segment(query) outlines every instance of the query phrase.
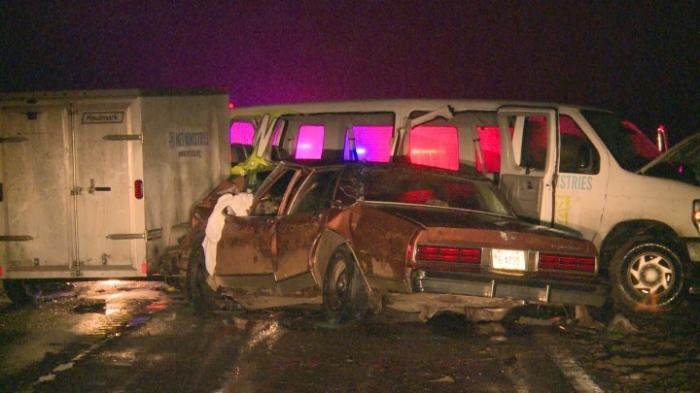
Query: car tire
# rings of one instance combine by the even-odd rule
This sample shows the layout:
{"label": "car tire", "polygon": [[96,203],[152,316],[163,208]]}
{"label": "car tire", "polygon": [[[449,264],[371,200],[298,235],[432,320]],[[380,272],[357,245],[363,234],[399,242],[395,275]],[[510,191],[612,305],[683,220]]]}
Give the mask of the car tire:
{"label": "car tire", "polygon": [[681,300],[685,276],[681,260],[676,252],[653,237],[639,237],[629,241],[615,253],[611,262],[610,271],[612,294],[617,309],[633,313],[666,312],[671,311]]}
{"label": "car tire", "polygon": [[42,286],[37,280],[23,279],[5,279],[3,282],[6,294],[13,304],[20,306],[34,305],[38,303],[42,293]]}
{"label": "car tire", "polygon": [[207,281],[210,273],[206,270],[204,248],[198,245],[191,253],[188,265],[187,280],[187,293],[191,303],[197,311],[204,313],[211,313],[215,310],[218,297],[218,293],[211,288]]}
{"label": "car tire", "polygon": [[327,320],[332,323],[343,324],[353,320],[359,320],[363,318],[367,308],[367,293],[363,284],[361,275],[351,254],[345,247],[341,247],[334,252],[331,258],[324,278],[323,297],[323,302],[324,310]]}

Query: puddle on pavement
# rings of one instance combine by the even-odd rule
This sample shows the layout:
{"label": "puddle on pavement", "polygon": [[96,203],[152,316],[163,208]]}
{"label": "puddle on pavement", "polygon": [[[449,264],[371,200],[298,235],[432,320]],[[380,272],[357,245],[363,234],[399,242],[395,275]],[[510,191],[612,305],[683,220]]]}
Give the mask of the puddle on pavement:
{"label": "puddle on pavement", "polygon": [[145,324],[150,318],[150,314],[166,309],[172,300],[167,293],[167,285],[157,281],[104,280],[104,281],[79,282],[71,284],[70,288],[61,287],[45,296],[36,308],[3,310],[8,314],[3,316],[3,331],[13,337],[11,345],[2,348],[3,352],[0,362],[0,374],[10,375],[34,364],[44,364],[51,368],[57,366],[58,358],[62,362],[81,357],[106,341],[121,334],[127,330]]}

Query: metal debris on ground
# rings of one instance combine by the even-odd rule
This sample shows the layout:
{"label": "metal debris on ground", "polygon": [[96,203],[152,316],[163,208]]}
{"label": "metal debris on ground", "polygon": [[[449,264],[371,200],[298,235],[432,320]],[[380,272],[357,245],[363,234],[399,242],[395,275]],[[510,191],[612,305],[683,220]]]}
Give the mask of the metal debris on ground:
{"label": "metal debris on ground", "polygon": [[639,330],[637,326],[630,322],[627,318],[620,314],[616,314],[610,324],[608,328],[609,331],[615,333],[622,333],[626,334],[638,332]]}

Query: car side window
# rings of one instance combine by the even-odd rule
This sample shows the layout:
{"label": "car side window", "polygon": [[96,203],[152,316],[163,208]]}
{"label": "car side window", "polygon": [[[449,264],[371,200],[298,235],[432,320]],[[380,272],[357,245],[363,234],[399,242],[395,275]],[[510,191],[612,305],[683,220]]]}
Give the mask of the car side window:
{"label": "car side window", "polygon": [[583,132],[575,121],[571,118],[567,116],[560,116],[560,153],[559,172],[569,173],[592,174],[597,174],[600,169],[600,156],[597,150]]}
{"label": "car side window", "polygon": [[339,170],[327,170],[312,173],[306,180],[300,188],[292,203],[289,213],[292,214],[325,210],[330,208],[333,194],[339,173]]}
{"label": "car side window", "polygon": [[294,178],[297,171],[292,169],[288,169],[271,184],[260,196],[257,203],[254,208],[252,215],[278,215],[284,201],[284,197]]}

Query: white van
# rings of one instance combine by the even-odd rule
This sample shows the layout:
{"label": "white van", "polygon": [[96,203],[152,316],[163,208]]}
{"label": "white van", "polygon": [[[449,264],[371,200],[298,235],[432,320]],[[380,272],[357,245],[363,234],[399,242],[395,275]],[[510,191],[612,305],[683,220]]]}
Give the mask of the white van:
{"label": "white van", "polygon": [[700,259],[700,179],[690,172],[700,173],[700,167],[667,164],[664,158],[654,161],[661,154],[655,144],[630,122],[624,121],[611,112],[594,108],[547,103],[458,100],[379,100],[294,104],[236,109],[232,111],[231,140],[240,146],[240,164],[233,168],[234,174],[267,169],[280,159],[309,160],[362,160],[373,161],[406,160],[417,164],[456,169],[461,165],[472,165],[495,181],[523,219],[575,232],[595,243],[601,255],[601,272],[610,278],[614,297],[621,308],[634,311],[666,311],[677,304],[688,287],[691,270]]}

